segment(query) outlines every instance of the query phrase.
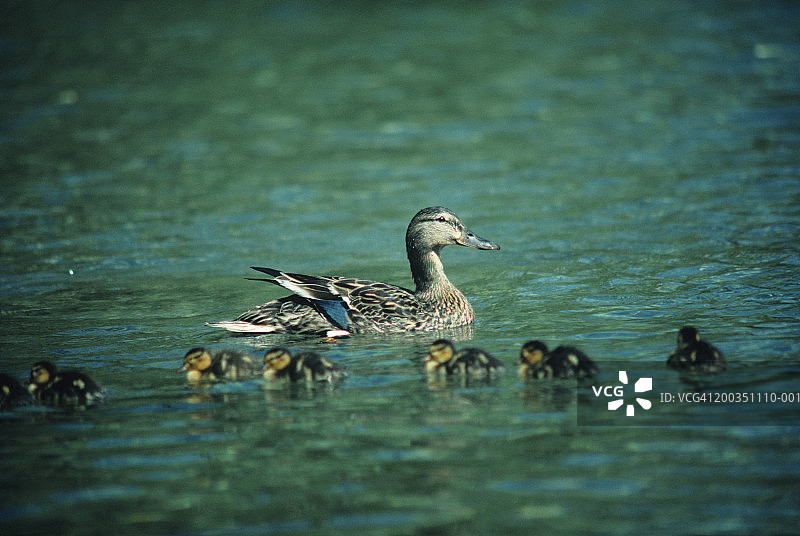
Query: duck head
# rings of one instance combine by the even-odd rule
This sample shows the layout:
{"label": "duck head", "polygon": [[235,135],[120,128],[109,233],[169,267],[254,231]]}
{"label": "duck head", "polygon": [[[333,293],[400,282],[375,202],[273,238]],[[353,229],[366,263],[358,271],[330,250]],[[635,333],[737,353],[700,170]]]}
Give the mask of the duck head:
{"label": "duck head", "polygon": [[55,365],[48,361],[40,361],[33,364],[31,369],[28,388],[30,392],[34,392],[38,388],[45,385],[55,377],[56,371]]}
{"label": "duck head", "polygon": [[452,343],[446,339],[438,339],[431,344],[428,351],[428,356],[425,360],[427,370],[432,371],[444,366],[451,362],[455,354],[455,349]]}
{"label": "duck head", "polygon": [[266,351],[264,358],[264,366],[265,364],[264,376],[268,378],[273,377],[290,366],[292,359],[289,350],[281,347],[276,347]]}
{"label": "duck head", "polygon": [[183,365],[177,372],[188,372],[195,371],[202,372],[208,370],[212,364],[212,358],[210,352],[206,349],[202,347],[198,347],[190,350],[185,354]]}
{"label": "duck head", "polygon": [[520,354],[520,364],[531,366],[534,366],[540,363],[548,352],[546,344],[537,340],[535,341],[529,341],[522,346]]}
{"label": "duck head", "polygon": [[431,250],[439,253],[444,246],[451,245],[458,245],[485,250],[499,250],[500,246],[476,235],[469,230],[455,213],[445,207],[437,206],[420,210],[412,219],[408,227],[406,235],[406,244],[408,250],[424,251]]}
{"label": "duck head", "polygon": [[417,293],[430,293],[434,295],[448,293],[455,294],[466,303],[466,299],[449,282],[445,276],[440,255],[442,248],[448,245],[459,245],[486,250],[496,250],[500,248],[497,244],[477,236],[464,225],[455,213],[444,207],[438,206],[421,209],[412,219],[406,232],[406,250]]}
{"label": "duck head", "polygon": [[696,328],[689,326],[683,326],[679,331],[677,337],[677,344],[678,348],[684,348],[691,344],[700,341],[699,333]]}

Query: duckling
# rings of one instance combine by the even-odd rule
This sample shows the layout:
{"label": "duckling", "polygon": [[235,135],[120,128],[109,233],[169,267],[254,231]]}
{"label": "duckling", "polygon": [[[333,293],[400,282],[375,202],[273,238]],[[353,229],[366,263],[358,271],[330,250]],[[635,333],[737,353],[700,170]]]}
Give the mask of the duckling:
{"label": "duckling", "polygon": [[36,399],[47,404],[56,405],[78,405],[82,406],[89,405],[104,398],[106,392],[86,375],[77,371],[58,371],[53,363],[45,360],[37,362],[32,366],[28,390]]}
{"label": "duckling", "polygon": [[255,376],[261,371],[261,367],[250,356],[245,353],[234,350],[225,349],[214,352],[202,347],[197,347],[188,351],[185,355],[183,365],[177,372],[186,372],[187,379],[192,382],[204,380],[225,379],[235,380]]}
{"label": "duckling", "polygon": [[525,378],[529,377],[537,379],[548,378],[570,378],[575,377],[579,379],[593,377],[598,371],[597,366],[586,354],[576,348],[569,346],[559,346],[552,351],[548,351],[546,344],[540,341],[529,341],[522,346],[518,370],[520,377]]}
{"label": "duckling", "polygon": [[448,375],[456,373],[476,377],[480,377],[502,373],[506,369],[501,361],[482,350],[477,348],[468,348],[456,351],[452,343],[446,339],[438,339],[432,343],[429,349],[429,354],[425,361],[426,373]]}
{"label": "duckling", "polygon": [[23,387],[21,383],[11,376],[5,373],[0,373],[0,411],[13,408],[19,406],[27,405],[33,402],[33,396]]}
{"label": "duckling", "polygon": [[293,355],[286,348],[276,347],[266,351],[264,358],[264,378],[269,381],[278,380],[284,380],[294,382],[304,380],[309,383],[320,382],[327,382],[332,383],[345,374],[336,364],[314,352],[308,351]]}
{"label": "duckling", "polygon": [[698,330],[691,326],[684,326],[677,332],[677,347],[670,355],[667,360],[668,367],[680,370],[697,370],[707,372],[718,372],[726,369],[726,358],[716,347],[700,338]]}

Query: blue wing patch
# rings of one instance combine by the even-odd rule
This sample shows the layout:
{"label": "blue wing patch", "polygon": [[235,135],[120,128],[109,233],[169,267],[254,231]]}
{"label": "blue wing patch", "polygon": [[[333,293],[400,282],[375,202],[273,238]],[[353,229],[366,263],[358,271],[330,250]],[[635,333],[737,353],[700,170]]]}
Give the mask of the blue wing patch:
{"label": "blue wing patch", "polygon": [[347,308],[344,302],[340,300],[312,300],[312,302],[317,309],[339,328],[345,330],[349,330],[350,321],[347,312]]}

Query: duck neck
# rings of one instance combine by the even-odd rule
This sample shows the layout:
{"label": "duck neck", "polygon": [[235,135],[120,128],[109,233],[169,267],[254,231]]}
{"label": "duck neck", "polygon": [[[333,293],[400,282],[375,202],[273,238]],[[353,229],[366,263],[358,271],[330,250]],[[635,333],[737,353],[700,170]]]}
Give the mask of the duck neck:
{"label": "duck neck", "polygon": [[459,292],[452,284],[445,275],[440,255],[442,249],[424,251],[424,252],[409,248],[408,256],[412,273],[416,287],[416,293],[418,297],[432,301],[450,294]]}

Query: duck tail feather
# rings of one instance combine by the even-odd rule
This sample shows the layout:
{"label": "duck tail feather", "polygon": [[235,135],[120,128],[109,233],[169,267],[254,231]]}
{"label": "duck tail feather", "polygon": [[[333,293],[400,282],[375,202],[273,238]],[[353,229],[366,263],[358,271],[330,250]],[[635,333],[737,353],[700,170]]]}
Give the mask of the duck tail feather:
{"label": "duck tail feather", "polygon": [[276,277],[280,276],[283,272],[271,268],[251,266],[251,269]]}

